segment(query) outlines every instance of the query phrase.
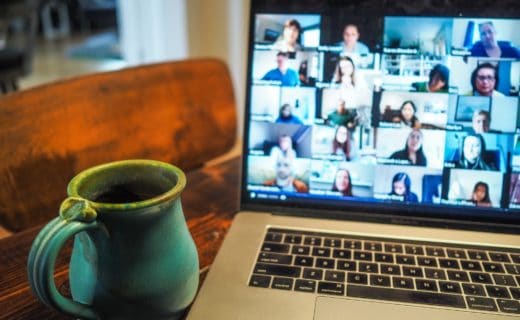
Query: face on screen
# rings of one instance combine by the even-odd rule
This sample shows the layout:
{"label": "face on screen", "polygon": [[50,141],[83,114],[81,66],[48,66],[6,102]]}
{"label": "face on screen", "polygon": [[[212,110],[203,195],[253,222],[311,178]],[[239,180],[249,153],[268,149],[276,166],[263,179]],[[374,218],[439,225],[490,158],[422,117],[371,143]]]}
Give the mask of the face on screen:
{"label": "face on screen", "polygon": [[520,19],[481,18],[440,16],[398,16],[372,12],[370,20],[339,10],[332,14],[311,13],[257,14],[254,18],[254,46],[252,54],[248,105],[250,109],[246,182],[248,190],[267,199],[295,203],[301,200],[347,206],[354,204],[411,206],[445,209],[474,207],[478,210],[506,211],[520,208],[520,120],[519,107],[520,71]]}

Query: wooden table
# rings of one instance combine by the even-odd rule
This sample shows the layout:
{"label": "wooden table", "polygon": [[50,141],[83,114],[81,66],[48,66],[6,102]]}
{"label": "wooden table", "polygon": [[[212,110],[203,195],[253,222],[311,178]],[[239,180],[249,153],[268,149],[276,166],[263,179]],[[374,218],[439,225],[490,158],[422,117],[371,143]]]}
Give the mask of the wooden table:
{"label": "wooden table", "polygon": [[[187,174],[188,184],[181,197],[184,210],[190,231],[198,248],[202,281],[206,271],[213,261],[232,220],[234,213],[238,211],[239,183],[239,171],[240,161],[238,157],[233,159],[196,170]],[[0,240],[0,319],[71,319],[49,308],[37,300],[32,293],[28,283],[26,266],[28,253],[33,240],[43,225],[16,234],[10,237]],[[68,294],[68,261],[70,256],[71,246],[70,242],[60,255],[56,263],[55,277],[57,286],[63,294]]]}

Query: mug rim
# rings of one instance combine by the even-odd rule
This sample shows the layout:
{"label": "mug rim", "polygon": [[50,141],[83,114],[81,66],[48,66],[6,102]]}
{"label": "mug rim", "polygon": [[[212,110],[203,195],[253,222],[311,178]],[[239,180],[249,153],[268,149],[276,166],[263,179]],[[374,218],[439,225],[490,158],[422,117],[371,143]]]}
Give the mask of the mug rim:
{"label": "mug rim", "polygon": [[[77,174],[69,183],[67,187],[67,194],[71,197],[78,197],[87,201],[96,209],[115,210],[141,209],[157,205],[176,198],[184,188],[186,184],[186,177],[183,171],[179,168],[171,164],[161,161],[145,159],[130,159],[128,160],[123,160],[110,162],[94,166],[84,170]],[[137,165],[155,167],[159,167],[167,170],[173,173],[177,178],[177,182],[172,188],[165,192],[146,200],[126,203],[110,203],[98,202],[88,199],[78,193],[80,186],[87,177],[110,168],[114,168],[127,166],[129,165]]]}

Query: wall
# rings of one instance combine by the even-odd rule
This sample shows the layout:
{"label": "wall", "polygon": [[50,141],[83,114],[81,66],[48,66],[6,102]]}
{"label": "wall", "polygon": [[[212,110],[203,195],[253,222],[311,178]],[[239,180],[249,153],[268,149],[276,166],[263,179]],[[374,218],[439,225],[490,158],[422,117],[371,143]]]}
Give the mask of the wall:
{"label": "wall", "polygon": [[247,43],[249,27],[249,16],[250,0],[188,0],[187,3],[189,57],[216,57],[225,61],[229,66],[235,89],[235,97],[237,105],[239,130],[239,138],[241,138],[243,130],[243,124],[245,92],[247,49]]}
{"label": "wall", "polygon": [[123,56],[129,64],[134,65],[169,60],[203,57],[218,57],[228,64],[234,84],[238,115],[239,133],[240,139],[243,129],[242,122],[244,111],[247,47],[247,42],[249,23],[249,12],[250,0],[169,0],[125,1],[119,0],[119,19]]}

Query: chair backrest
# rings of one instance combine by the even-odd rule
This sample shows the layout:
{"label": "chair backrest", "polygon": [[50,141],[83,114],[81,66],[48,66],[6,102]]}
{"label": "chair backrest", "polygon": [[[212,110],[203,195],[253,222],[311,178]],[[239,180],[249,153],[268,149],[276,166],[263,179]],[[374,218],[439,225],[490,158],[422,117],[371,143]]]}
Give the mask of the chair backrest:
{"label": "chair backrest", "polygon": [[55,216],[59,205],[65,196],[66,185],[75,174],[91,166],[111,161],[133,158],[146,158],[160,160],[174,164],[185,170],[195,169],[210,159],[222,154],[234,145],[236,133],[236,112],[232,85],[228,70],[222,62],[210,59],[155,64],[125,69],[119,71],[95,74],[54,83],[0,97],[0,223],[12,231],[17,231],[43,222]]}

